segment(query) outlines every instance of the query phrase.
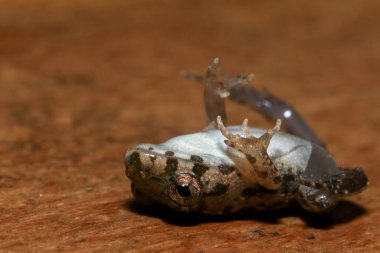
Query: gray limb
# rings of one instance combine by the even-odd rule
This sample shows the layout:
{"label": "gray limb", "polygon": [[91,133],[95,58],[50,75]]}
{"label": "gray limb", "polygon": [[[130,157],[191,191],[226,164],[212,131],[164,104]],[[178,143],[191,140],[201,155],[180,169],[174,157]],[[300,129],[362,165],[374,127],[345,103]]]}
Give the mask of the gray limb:
{"label": "gray limb", "polygon": [[208,68],[205,79],[205,84],[206,84],[204,92],[204,101],[207,115],[208,119],[208,123],[215,122],[216,118],[220,115],[225,122],[227,118],[224,98],[229,95],[226,91],[224,87],[223,83],[219,82],[216,75],[218,63],[219,62],[218,58],[215,58],[212,63]]}
{"label": "gray limb", "polygon": [[221,116],[222,120],[225,122],[227,121],[227,117],[224,98],[228,96],[229,94],[224,84],[217,79],[217,70],[219,59],[216,57],[208,68],[205,77],[183,72],[182,74],[188,79],[203,83],[205,84],[204,95],[204,102],[207,116],[208,120],[208,125],[205,129],[216,128],[216,120],[217,116]]}
{"label": "gray limb", "polygon": [[223,97],[229,96],[234,100],[248,105],[259,112],[263,115],[271,120],[275,121],[279,118],[281,119],[283,124],[288,131],[293,134],[323,147],[325,146],[315,133],[292,106],[272,95],[266,91],[259,91],[253,87],[247,85],[253,77],[253,74],[245,75],[241,75],[231,78],[224,77],[224,83],[217,81],[216,74],[218,61],[217,57],[209,67],[206,77],[207,78],[189,73],[181,73],[188,79],[200,82],[206,83],[206,88],[204,94],[206,110],[208,116],[209,122],[214,122],[217,115],[221,115],[224,122],[226,122],[226,115]]}

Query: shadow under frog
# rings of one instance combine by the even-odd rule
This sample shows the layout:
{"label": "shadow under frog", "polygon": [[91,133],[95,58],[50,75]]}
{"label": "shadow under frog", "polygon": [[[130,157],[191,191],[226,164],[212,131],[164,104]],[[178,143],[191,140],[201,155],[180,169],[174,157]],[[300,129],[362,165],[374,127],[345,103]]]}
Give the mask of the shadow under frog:
{"label": "shadow under frog", "polygon": [[318,229],[328,229],[340,224],[348,223],[353,220],[368,213],[367,210],[351,201],[344,200],[340,202],[332,212],[322,213],[310,213],[297,206],[269,211],[253,212],[248,212],[237,214],[227,215],[216,215],[212,216],[195,213],[185,213],[179,212],[162,205],[156,205],[146,209],[146,206],[133,199],[130,199],[124,202],[124,208],[132,212],[145,216],[158,218],[170,224],[180,226],[195,226],[202,223],[225,222],[236,220],[254,220],[272,224],[279,224],[282,218],[291,217],[299,217],[309,226]]}

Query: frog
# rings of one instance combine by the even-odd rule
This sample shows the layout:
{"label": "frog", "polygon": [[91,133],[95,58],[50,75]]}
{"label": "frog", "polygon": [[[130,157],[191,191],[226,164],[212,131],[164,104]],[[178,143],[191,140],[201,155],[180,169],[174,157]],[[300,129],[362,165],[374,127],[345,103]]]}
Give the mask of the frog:
{"label": "frog", "polygon": [[[207,215],[227,215],[272,210],[297,206],[309,213],[323,213],[332,211],[344,197],[362,192],[368,184],[368,179],[362,167],[344,168],[338,165],[326,146],[292,106],[266,91],[260,91],[250,85],[253,74],[219,78],[219,59],[215,58],[208,67],[205,76],[188,73],[183,73],[186,78],[202,83],[204,87],[204,103],[208,121],[205,128],[198,132],[177,136],[159,144],[140,144],[127,150],[125,157],[125,172],[131,183],[131,190],[136,200],[145,206],[162,205],[181,212],[189,212]],[[248,119],[244,119],[241,126],[225,126],[227,119],[225,100],[228,98],[248,106],[275,122],[274,127],[267,129],[249,127]],[[287,131],[280,131],[283,125]]]}

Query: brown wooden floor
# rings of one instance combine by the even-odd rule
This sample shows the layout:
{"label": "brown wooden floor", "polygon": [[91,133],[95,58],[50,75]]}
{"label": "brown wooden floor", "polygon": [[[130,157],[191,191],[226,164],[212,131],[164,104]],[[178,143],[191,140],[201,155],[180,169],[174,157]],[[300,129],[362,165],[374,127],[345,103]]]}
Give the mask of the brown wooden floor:
{"label": "brown wooden floor", "polygon": [[[208,252],[214,251],[305,252],[380,252],[380,143],[379,139],[380,119],[380,22],[378,1],[241,1],[234,3],[218,1],[123,1],[62,1],[35,0],[31,1],[0,1],[0,252],[76,251],[81,252],[169,251]],[[202,88],[181,78],[178,74],[183,69],[202,73],[214,56],[219,56],[224,69],[233,74],[255,72],[254,86],[267,88],[296,107],[326,143],[342,166],[363,166],[371,182],[367,190],[345,202],[332,214],[318,217],[305,215],[295,209],[227,219],[178,215],[165,209],[146,210],[134,203],[124,171],[123,158],[126,148],[144,142],[158,143],[170,137],[199,130],[206,124],[202,101]],[[273,125],[244,107],[229,103],[230,122],[237,124],[249,115],[251,124],[263,127]]]}

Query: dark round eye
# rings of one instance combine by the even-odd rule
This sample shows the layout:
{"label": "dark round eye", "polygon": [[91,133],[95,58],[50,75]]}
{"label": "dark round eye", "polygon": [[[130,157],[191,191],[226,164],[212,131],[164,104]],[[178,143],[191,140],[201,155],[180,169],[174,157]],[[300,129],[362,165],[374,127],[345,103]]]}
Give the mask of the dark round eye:
{"label": "dark round eye", "polygon": [[200,198],[201,192],[199,184],[197,180],[193,175],[184,173],[179,175],[173,180],[171,185],[169,189],[169,194],[171,199],[179,205],[189,207],[197,204]]}
{"label": "dark round eye", "polygon": [[176,189],[178,196],[183,197],[181,198],[186,198],[191,197],[191,191],[189,186],[187,185],[178,185]]}

